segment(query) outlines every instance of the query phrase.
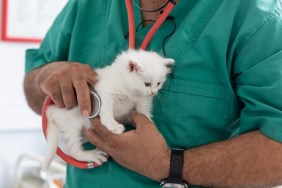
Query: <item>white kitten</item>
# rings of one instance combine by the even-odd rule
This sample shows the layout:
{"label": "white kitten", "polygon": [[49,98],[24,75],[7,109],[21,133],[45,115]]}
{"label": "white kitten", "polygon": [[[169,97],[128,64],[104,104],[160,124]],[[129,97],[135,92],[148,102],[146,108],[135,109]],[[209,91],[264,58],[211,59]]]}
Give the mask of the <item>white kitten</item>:
{"label": "white kitten", "polygon": [[[134,110],[151,118],[152,100],[165,81],[167,75],[170,71],[169,66],[174,63],[174,59],[164,58],[154,52],[150,52],[141,50],[129,50],[118,55],[113,64],[102,69],[96,69],[98,81],[94,88],[101,99],[102,105],[99,113],[102,124],[114,133],[119,134],[124,131],[123,123],[130,123],[130,112]],[[98,149],[87,151],[83,150],[82,146],[83,142],[82,130],[86,128],[91,128],[91,123],[89,119],[80,115],[78,107],[69,110],[57,107],[53,105],[48,107],[47,111],[48,125],[47,133],[48,149],[47,154],[43,166],[43,170],[47,169],[55,155],[59,140],[59,135],[61,135],[65,146],[64,151],[70,156],[80,161],[92,161],[100,164],[108,159],[106,154]]]}

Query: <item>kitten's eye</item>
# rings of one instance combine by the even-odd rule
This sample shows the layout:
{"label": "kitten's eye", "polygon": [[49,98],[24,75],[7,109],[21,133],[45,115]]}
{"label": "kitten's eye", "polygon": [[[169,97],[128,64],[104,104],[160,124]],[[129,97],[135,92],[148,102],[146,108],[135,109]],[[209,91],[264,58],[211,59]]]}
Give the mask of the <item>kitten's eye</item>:
{"label": "kitten's eye", "polygon": [[146,82],[144,83],[146,87],[152,86],[151,85],[151,83]]}
{"label": "kitten's eye", "polygon": [[162,83],[160,82],[158,82],[157,85],[158,86]]}

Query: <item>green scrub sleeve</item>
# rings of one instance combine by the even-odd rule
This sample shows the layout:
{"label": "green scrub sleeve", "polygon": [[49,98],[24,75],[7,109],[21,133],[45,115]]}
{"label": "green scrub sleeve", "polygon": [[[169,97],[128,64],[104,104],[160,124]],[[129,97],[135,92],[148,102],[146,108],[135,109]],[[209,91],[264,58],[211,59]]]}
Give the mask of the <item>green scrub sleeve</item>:
{"label": "green scrub sleeve", "polygon": [[247,41],[243,48],[238,51],[238,54],[234,63],[234,74],[235,90],[243,104],[243,109],[240,116],[240,134],[241,134],[251,131],[258,130],[266,136],[277,141],[282,142],[282,43],[281,39],[282,33],[282,16],[277,13],[273,13],[261,24],[257,25],[257,29],[253,31],[252,37]]}
{"label": "green scrub sleeve", "polygon": [[77,0],[69,0],[68,2],[56,19],[47,33],[39,48],[40,49],[29,49],[26,51],[26,55],[25,74],[29,73],[31,70],[44,65],[51,62],[60,61],[67,61],[70,42],[72,32],[75,22],[78,8],[78,4]]}

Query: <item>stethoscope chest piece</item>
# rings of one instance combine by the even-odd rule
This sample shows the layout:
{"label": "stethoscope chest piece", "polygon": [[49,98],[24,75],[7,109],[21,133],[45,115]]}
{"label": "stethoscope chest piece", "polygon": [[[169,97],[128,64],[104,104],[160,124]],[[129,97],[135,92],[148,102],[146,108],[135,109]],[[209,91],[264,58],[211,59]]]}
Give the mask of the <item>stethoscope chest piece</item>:
{"label": "stethoscope chest piece", "polygon": [[97,93],[93,90],[95,89],[90,89],[91,105],[91,110],[92,108],[90,115],[87,117],[90,119],[94,118],[98,116],[101,108],[101,100]]}

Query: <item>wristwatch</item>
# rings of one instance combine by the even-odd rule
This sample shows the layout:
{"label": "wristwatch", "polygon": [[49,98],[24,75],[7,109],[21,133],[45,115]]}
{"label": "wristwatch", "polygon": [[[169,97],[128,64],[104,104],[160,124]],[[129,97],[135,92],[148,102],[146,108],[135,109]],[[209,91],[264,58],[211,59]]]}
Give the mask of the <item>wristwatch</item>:
{"label": "wristwatch", "polygon": [[161,181],[160,186],[163,188],[188,188],[188,184],[182,179],[182,173],[184,157],[184,149],[172,148],[171,151],[170,168],[169,177]]}

